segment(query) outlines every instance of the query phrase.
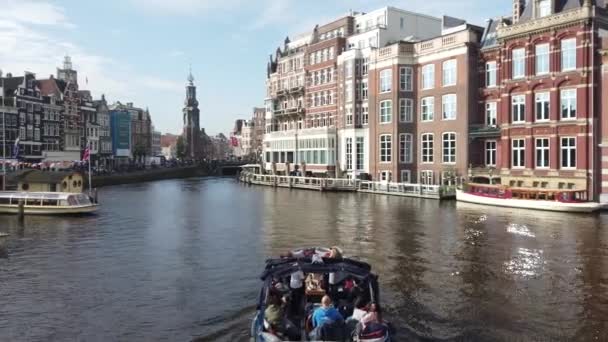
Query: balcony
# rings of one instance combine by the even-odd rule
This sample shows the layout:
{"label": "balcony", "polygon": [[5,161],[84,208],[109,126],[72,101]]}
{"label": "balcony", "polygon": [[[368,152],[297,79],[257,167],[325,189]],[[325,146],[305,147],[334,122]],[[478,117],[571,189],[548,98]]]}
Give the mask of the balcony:
{"label": "balcony", "polygon": [[499,138],[501,135],[501,131],[498,126],[478,125],[473,125],[469,126],[469,139],[484,138]]}
{"label": "balcony", "polygon": [[299,107],[294,107],[277,109],[276,108],[274,112],[275,116],[279,116],[298,115],[303,115],[304,113],[304,107],[302,106],[297,106]]}
{"label": "balcony", "polygon": [[388,27],[384,24],[378,24],[374,25],[368,26],[365,27],[356,29],[356,30],[355,34],[359,34],[371,31],[377,29],[385,29]]}

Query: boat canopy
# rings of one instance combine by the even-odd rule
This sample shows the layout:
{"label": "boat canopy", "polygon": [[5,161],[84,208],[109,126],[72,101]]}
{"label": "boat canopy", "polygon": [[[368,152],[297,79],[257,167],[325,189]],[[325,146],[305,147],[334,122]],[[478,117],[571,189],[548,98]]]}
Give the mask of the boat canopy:
{"label": "boat canopy", "polygon": [[7,191],[4,192],[0,192],[0,198],[10,198],[33,199],[46,199],[63,200],[67,200],[69,196],[79,195],[72,193],[50,192],[29,192]]}
{"label": "boat canopy", "polygon": [[288,257],[290,258],[272,259],[266,260],[266,268],[260,277],[264,281],[268,279],[285,277],[296,271],[300,270],[306,273],[322,273],[343,272],[361,279],[371,276],[377,277],[371,273],[371,266],[367,263],[347,258],[335,259],[337,258],[320,258],[321,262],[313,262],[312,258],[298,258]]}

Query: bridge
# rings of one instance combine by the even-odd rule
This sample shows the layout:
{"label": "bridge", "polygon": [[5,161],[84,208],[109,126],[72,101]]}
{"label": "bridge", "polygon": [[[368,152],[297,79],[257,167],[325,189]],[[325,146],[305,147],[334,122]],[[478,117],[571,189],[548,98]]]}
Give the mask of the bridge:
{"label": "bridge", "polygon": [[245,161],[222,161],[216,163],[212,162],[208,164],[210,168],[209,173],[219,176],[233,176],[237,175],[243,165],[250,164]]}

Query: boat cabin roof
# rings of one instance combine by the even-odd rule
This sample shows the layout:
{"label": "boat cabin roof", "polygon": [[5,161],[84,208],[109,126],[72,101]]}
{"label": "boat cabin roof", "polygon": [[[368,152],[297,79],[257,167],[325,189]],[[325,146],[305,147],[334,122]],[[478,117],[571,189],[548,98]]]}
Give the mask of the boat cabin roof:
{"label": "boat cabin roof", "polygon": [[44,199],[63,200],[67,200],[71,196],[77,196],[83,194],[74,193],[52,192],[31,192],[9,191],[0,192],[0,198],[12,198],[35,199]]}
{"label": "boat cabin roof", "polygon": [[371,273],[371,266],[364,262],[347,258],[336,259],[334,258],[321,258],[322,262],[313,262],[311,258],[300,258],[288,257],[290,258],[270,259],[266,260],[266,267],[260,278],[264,281],[268,279],[285,277],[297,271],[302,271],[306,273],[322,273],[343,272],[358,278],[365,278],[371,275],[376,276]]}

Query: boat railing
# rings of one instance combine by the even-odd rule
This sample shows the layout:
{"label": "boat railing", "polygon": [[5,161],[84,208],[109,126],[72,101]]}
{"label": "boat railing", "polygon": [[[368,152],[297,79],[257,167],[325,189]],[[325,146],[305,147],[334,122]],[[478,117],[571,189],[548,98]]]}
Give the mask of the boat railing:
{"label": "boat railing", "polygon": [[442,194],[447,195],[451,192],[455,191],[452,187],[444,187],[437,185],[433,185],[409,183],[382,182],[372,181],[359,181],[359,189],[369,191],[392,192],[396,193],[413,194],[438,195]]}
{"label": "boat railing", "polygon": [[578,189],[560,189],[524,187],[511,187],[504,185],[497,185],[470,183],[466,183],[464,187],[464,192],[479,196],[503,199],[545,200],[569,203],[585,202],[588,201],[587,191]]}

